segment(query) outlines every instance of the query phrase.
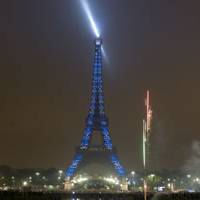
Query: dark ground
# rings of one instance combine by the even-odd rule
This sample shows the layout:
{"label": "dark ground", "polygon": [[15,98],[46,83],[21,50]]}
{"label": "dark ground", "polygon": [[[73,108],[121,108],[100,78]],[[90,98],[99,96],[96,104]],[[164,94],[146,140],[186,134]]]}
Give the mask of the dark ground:
{"label": "dark ground", "polygon": [[[74,194],[68,193],[58,193],[34,192],[26,192],[6,191],[4,192],[0,192],[0,200],[68,200],[72,199],[77,200],[77,199],[82,200],[93,200],[97,199],[106,200],[135,200],[143,200],[144,198],[142,193],[127,193],[129,194],[121,193],[114,193],[116,194],[108,193],[78,193]],[[173,194],[149,194],[147,200],[200,200],[200,193],[175,193]]]}

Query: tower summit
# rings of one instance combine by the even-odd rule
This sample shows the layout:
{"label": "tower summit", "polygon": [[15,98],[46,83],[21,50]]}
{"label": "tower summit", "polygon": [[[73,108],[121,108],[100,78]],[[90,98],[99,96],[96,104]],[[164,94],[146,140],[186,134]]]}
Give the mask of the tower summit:
{"label": "tower summit", "polygon": [[[105,112],[105,108],[103,88],[102,65],[102,38],[98,38],[94,40],[95,47],[95,51],[93,64],[92,71],[92,84],[91,95],[88,113],[85,122],[85,126],[83,136],[80,145],[77,149],[73,160],[71,164],[66,171],[66,179],[69,180],[79,171],[84,168],[85,170],[85,166],[91,163],[103,162],[103,166],[107,164],[111,165],[115,172],[119,177],[123,177],[125,174],[125,169],[121,165],[117,156],[115,149],[112,144],[112,142],[109,131],[109,126],[108,119]],[[92,134],[98,134],[100,133],[102,137],[102,144],[98,146],[91,145]]]}

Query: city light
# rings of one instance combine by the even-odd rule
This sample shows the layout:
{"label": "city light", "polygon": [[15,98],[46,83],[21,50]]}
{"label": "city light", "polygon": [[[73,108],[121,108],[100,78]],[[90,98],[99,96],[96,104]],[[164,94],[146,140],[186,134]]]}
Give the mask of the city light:
{"label": "city light", "polygon": [[72,183],[81,183],[86,181],[89,180],[89,177],[88,177],[81,175],[77,175],[79,176],[75,176],[72,181]]}
{"label": "city light", "polygon": [[149,175],[151,178],[155,177],[155,174],[151,174]]}
{"label": "city light", "polygon": [[188,173],[187,178],[191,178],[191,175],[189,174]]}
{"label": "city light", "polygon": [[193,182],[200,183],[200,179],[197,177],[193,179]]}
{"label": "city light", "polygon": [[134,176],[135,175],[135,171],[131,171],[131,175]]}
{"label": "city light", "polygon": [[104,177],[103,179],[108,182],[114,184],[118,185],[119,184],[119,180],[115,177],[111,177],[113,176],[109,177]]}
{"label": "city light", "polygon": [[52,185],[50,185],[48,186],[49,190],[53,190],[54,188],[54,186]]}
{"label": "city light", "polygon": [[59,170],[58,172],[60,175],[63,174],[63,170]]}
{"label": "city light", "polygon": [[35,173],[36,176],[40,176],[40,173],[38,172]]}
{"label": "city light", "polygon": [[23,185],[25,188],[28,184],[28,182],[26,181],[25,182],[24,180]]}

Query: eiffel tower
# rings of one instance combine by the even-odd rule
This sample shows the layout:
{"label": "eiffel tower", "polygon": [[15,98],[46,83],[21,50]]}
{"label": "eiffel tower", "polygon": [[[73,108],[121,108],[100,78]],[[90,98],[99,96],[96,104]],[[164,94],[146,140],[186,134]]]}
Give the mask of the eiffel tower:
{"label": "eiffel tower", "polygon": [[[82,139],[79,147],[77,148],[76,153],[71,164],[66,171],[65,176],[66,174],[66,180],[70,180],[79,171],[90,163],[100,163],[104,166],[108,166],[112,168],[116,175],[120,177],[125,177],[125,170],[120,163],[116,152],[116,148],[113,147],[111,138],[109,132],[109,126],[108,119],[105,113],[104,97],[103,90],[102,67],[102,39],[98,38],[95,41],[95,51],[93,67],[92,76],[92,92],[91,97],[88,114],[85,121],[85,127]],[[102,145],[91,145],[92,135],[101,133],[102,139]]]}

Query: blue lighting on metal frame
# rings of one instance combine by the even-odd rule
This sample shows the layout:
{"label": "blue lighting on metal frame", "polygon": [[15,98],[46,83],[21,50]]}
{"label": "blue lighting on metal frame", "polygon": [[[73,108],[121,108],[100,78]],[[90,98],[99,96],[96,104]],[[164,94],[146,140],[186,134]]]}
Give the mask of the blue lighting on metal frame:
{"label": "blue lighting on metal frame", "polygon": [[90,139],[90,137],[92,133],[92,127],[91,126],[93,122],[91,121],[93,120],[89,120],[89,126],[85,126],[87,127],[85,128],[83,136],[80,147],[82,148],[80,149],[86,149],[88,147]]}
{"label": "blue lighting on metal frame", "polygon": [[76,154],[73,160],[71,165],[70,165],[66,171],[66,174],[65,172],[66,177],[70,177],[73,176],[77,168],[83,157],[81,154]]}
{"label": "blue lighting on metal frame", "polygon": [[103,127],[105,128],[102,128],[103,137],[104,141],[104,144],[107,149],[112,149],[112,143],[109,133],[108,127]]}
{"label": "blue lighting on metal frame", "polygon": [[111,157],[111,161],[113,164],[115,168],[115,169],[117,172],[119,176],[125,176],[126,173],[125,170],[120,163],[118,158],[116,154],[112,154]]}
{"label": "blue lighting on metal frame", "polygon": [[[109,125],[108,120],[105,113],[104,97],[103,90],[102,67],[102,40],[98,38],[98,39],[95,40],[95,53],[93,66],[92,79],[92,91],[90,103],[89,108],[88,115],[85,121],[85,127],[82,140],[81,139],[80,149],[86,149],[89,147],[92,133],[96,130],[102,133],[104,147],[109,150],[110,150],[111,154],[110,159],[116,171],[119,176],[124,176],[125,174],[125,169],[122,167],[116,154],[112,152],[113,147],[111,138],[109,132]],[[83,155],[80,151],[80,153],[76,154],[72,162],[72,163],[66,171],[66,176],[69,177],[73,176],[78,166],[82,160],[83,159]]]}
{"label": "blue lighting on metal frame", "polygon": [[93,130],[97,130],[101,131],[104,141],[104,146],[108,149],[112,149],[112,143],[111,138],[109,134],[108,122],[107,118],[105,114],[105,110],[104,99],[103,91],[102,66],[102,40],[99,38],[95,40],[95,55],[93,67],[92,80],[92,93],[91,98],[88,115],[86,121],[86,128],[85,128],[83,137],[81,143],[80,148],[84,149],[88,148],[90,141],[90,137],[93,131]]}

